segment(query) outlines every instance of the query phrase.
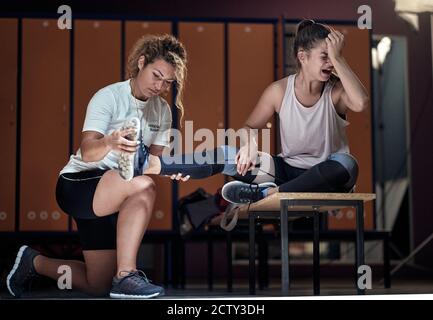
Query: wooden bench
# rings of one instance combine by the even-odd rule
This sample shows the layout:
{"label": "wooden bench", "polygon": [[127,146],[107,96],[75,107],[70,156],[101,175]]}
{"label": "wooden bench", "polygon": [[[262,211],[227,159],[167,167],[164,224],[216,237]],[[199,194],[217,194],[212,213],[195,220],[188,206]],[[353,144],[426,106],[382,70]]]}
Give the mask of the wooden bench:
{"label": "wooden bench", "polygon": [[[304,217],[309,217],[313,218],[314,231],[313,236],[313,272],[314,294],[320,294],[319,242],[320,232],[320,217],[322,213],[343,208],[352,207],[356,209],[356,270],[365,263],[364,250],[364,202],[375,200],[375,194],[359,193],[276,193],[258,202],[247,205],[242,205],[236,209],[239,223],[247,222],[249,230],[249,288],[250,294],[255,294],[255,247],[256,227],[258,223],[264,223],[277,220],[280,221],[282,273],[282,294],[286,296],[289,292],[289,274],[288,221]],[[223,217],[219,216],[210,221],[212,226],[218,225]],[[360,275],[357,275],[355,283],[358,294],[364,294],[365,290],[358,287],[357,283]],[[389,277],[385,276],[385,286],[389,286]],[[389,264],[388,258],[384,256],[384,264]],[[229,215],[235,215],[234,209]],[[389,239],[384,237],[384,242]],[[389,269],[389,265],[384,267]]]}

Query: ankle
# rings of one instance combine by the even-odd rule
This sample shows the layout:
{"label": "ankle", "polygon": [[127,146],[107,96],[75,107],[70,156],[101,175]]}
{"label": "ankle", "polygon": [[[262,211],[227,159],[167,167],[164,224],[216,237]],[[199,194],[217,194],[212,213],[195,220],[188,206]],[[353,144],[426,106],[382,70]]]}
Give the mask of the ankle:
{"label": "ankle", "polygon": [[43,256],[40,254],[33,258],[33,265],[34,269],[38,275],[39,273],[40,275],[40,270],[42,269],[42,265],[44,256]]}
{"label": "ankle", "polygon": [[273,187],[275,188],[268,188],[267,191],[267,196],[269,196],[275,193],[278,193],[279,192],[279,188],[277,187]]}
{"label": "ankle", "polygon": [[148,166],[143,172],[143,174],[153,174],[157,175],[160,174],[161,170],[161,165],[160,158],[151,154],[149,154],[148,162]]}
{"label": "ankle", "polygon": [[138,269],[130,268],[124,268],[122,269],[117,271],[115,276],[116,276],[117,279],[119,279],[123,278],[132,272],[138,271],[136,270]]}

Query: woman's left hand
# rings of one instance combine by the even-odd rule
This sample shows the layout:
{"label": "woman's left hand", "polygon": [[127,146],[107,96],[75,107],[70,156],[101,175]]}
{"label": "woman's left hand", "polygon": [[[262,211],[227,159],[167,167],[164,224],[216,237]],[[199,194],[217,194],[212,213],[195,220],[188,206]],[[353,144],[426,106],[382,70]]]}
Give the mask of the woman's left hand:
{"label": "woman's left hand", "polygon": [[342,53],[342,49],[344,45],[344,35],[340,32],[339,31],[332,28],[331,27],[331,32],[329,33],[327,38],[325,40],[327,45],[328,51],[328,55],[332,63],[338,58],[341,57]]}
{"label": "woman's left hand", "polygon": [[170,178],[170,179],[180,181],[186,182],[187,181],[190,179],[190,176],[188,175],[184,177],[183,178],[182,173],[178,173],[177,175],[175,174],[171,175]]}

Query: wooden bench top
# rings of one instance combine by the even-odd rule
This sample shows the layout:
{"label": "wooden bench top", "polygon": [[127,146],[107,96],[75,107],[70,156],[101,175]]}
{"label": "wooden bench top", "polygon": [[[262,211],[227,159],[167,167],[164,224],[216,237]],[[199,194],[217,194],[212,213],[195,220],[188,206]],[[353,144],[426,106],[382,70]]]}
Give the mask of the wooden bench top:
{"label": "wooden bench top", "polygon": [[[273,211],[280,212],[280,200],[286,199],[291,200],[355,200],[366,202],[374,200],[377,195],[370,193],[274,193],[272,195],[250,205],[249,211],[258,212]],[[299,205],[293,206],[289,205],[288,211],[315,211],[320,210],[321,212],[326,211],[330,211],[349,207],[343,204],[341,205],[322,205],[314,210],[312,205]],[[248,219],[248,204],[241,205],[233,210],[238,210],[239,219]],[[221,221],[222,215],[220,215],[211,220],[210,224],[213,225],[217,224]],[[232,215],[231,212],[229,217]]]}
{"label": "wooden bench top", "polygon": [[[286,199],[291,200],[358,200],[366,202],[373,200],[376,198],[375,194],[365,193],[275,193],[270,196],[263,199],[255,203],[252,203],[249,209],[251,211],[280,211],[280,200]],[[287,210],[292,211],[303,211],[307,210],[309,211],[313,210],[312,206],[292,206]],[[321,205],[320,209],[325,211],[343,208],[348,206],[334,206],[327,208]],[[248,207],[247,205],[242,205],[241,212],[242,210],[246,211]]]}

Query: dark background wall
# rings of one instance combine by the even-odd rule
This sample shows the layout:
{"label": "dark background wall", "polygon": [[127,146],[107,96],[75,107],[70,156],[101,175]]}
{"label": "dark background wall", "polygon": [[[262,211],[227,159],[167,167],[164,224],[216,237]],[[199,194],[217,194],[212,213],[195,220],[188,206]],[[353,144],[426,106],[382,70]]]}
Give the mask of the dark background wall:
{"label": "dark background wall", "polygon": [[[4,2],[0,4],[1,15],[34,14],[51,14],[56,17],[58,5],[65,4],[70,5],[74,14],[104,14],[131,18],[135,16],[193,18],[277,18],[283,16],[290,19],[310,18],[322,20],[358,20],[357,8],[361,5],[369,5],[372,9],[373,33],[406,36],[408,43],[410,126],[411,136],[410,143],[413,220],[413,237],[415,247],[433,232],[433,211],[430,201],[433,191],[433,141],[431,131],[433,123],[431,28],[430,13],[419,14],[419,31],[414,30],[394,12],[394,0],[346,0],[316,1],[310,0],[294,1],[272,0],[265,1],[255,0],[227,1],[179,0],[126,1],[81,1],[22,1]],[[417,262],[433,266],[433,243],[418,254]]]}

